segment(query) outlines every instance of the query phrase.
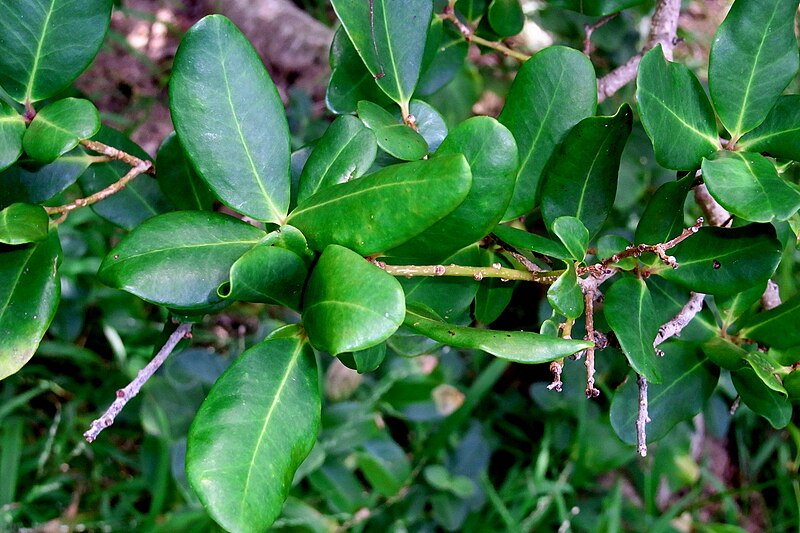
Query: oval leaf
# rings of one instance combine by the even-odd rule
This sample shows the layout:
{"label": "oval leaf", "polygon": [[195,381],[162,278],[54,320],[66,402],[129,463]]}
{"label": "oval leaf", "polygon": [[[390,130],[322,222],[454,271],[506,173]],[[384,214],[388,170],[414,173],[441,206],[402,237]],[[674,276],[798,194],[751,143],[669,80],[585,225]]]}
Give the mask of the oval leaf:
{"label": "oval leaf", "polygon": [[302,201],[322,189],[360,177],[368,171],[375,159],[377,152],[377,143],[374,133],[355,117],[346,115],[338,118],[330,125],[315,147],[305,164],[299,178],[298,201]]}
{"label": "oval leaf", "polygon": [[525,21],[525,17],[519,0],[492,0],[488,8],[488,21],[493,31],[500,37],[507,37],[516,35],[522,31]]}
{"label": "oval leaf", "polygon": [[209,514],[229,532],[255,533],[268,530],[281,511],[295,472],[313,447],[319,430],[321,405],[316,359],[308,344],[300,339],[296,326],[287,326],[266,340],[244,352],[219,378],[198,411],[187,437],[186,468],[189,481]]}
{"label": "oval leaf", "polygon": [[519,149],[520,166],[517,172],[516,185],[511,201],[503,219],[507,220],[524,215],[538,205],[539,182],[544,169],[550,157],[569,130],[583,119],[595,113],[597,94],[596,79],[591,61],[583,54],[576,50],[560,46],[552,46],[538,53],[521,67],[511,87],[504,107],[498,120],[509,129],[515,138]]}
{"label": "oval leaf", "polygon": [[466,197],[472,182],[469,167],[462,155],[449,155],[426,160],[390,166],[368,176],[322,190],[298,205],[288,218],[288,222],[300,230],[308,238],[311,249],[322,250],[329,244],[338,244],[354,250],[363,256],[373,255],[398,246],[429,227],[455,209]]}
{"label": "oval leaf", "polygon": [[87,100],[74,98],[67,98],[48,105],[38,112],[28,127],[23,138],[23,146],[26,153],[35,160],[46,163],[52,162],[61,155],[75,148],[81,140],[94,136],[100,130],[100,118],[99,113],[95,106]]}
{"label": "oval leaf", "polygon": [[692,291],[723,296],[730,295],[747,289],[754,285],[764,284],[774,272],[780,260],[781,245],[775,237],[775,231],[771,225],[751,225],[732,229],[710,227],[701,228],[698,232],[675,247],[669,252],[678,260],[679,268],[675,269],[665,266],[653,272]]}
{"label": "oval leaf", "polygon": [[745,322],[739,333],[743,336],[769,346],[779,349],[789,348],[800,344],[800,329],[798,325],[800,321],[800,295],[797,295],[771,310],[769,310],[755,315]]}
{"label": "oval leaf", "polygon": [[787,95],[781,96],[762,124],[744,136],[736,146],[741,149],[753,152],[764,152],[773,157],[791,159],[796,161],[800,160],[800,95]]}
{"label": "oval leaf", "polygon": [[499,358],[520,363],[542,363],[565,357],[593,345],[589,341],[565,339],[521,331],[503,331],[480,329],[454,325],[440,321],[428,308],[414,305],[408,307],[404,324],[412,330],[439,342],[458,348],[482,350]]}
{"label": "oval leaf", "polygon": [[291,250],[277,246],[260,245],[243,254],[232,266],[230,272],[230,281],[223,284],[218,291],[220,296],[234,300],[252,302],[277,303],[299,311],[302,291],[308,271],[306,264],[302,258]]}
{"label": "oval leaf", "polygon": [[768,420],[774,428],[779,429],[784,427],[790,422],[793,409],[790,400],[784,395],[769,388],[751,368],[744,368],[730,373],[732,382],[741,398],[742,402],[756,413]]}
{"label": "oval leaf", "polygon": [[201,308],[221,301],[216,288],[226,280],[233,263],[266,235],[263,231],[232,217],[217,213],[194,211],[181,211],[158,216],[144,222],[122,240],[104,259],[97,275],[109,286],[127,291],[153,303],[179,309]]}
{"label": "oval leaf", "polygon": [[605,296],[604,315],[609,325],[617,336],[623,352],[634,370],[652,383],[662,383],[662,377],[656,362],[656,354],[653,345],[661,325],[658,320],[648,288],[643,280],[631,277],[624,277],[612,285],[607,291]]}
{"label": "oval leaf", "polygon": [[625,103],[614,117],[590,117],[583,120],[572,129],[556,151],[543,176],[541,203],[542,217],[550,230],[555,219],[562,216],[577,217],[589,231],[590,236],[597,234],[610,213],[616,194],[621,155],[632,129],[632,110]]}
{"label": "oval leaf", "polygon": [[562,216],[554,220],[552,226],[552,231],[556,234],[570,254],[571,258],[577,261],[582,261],[586,254],[588,248],[590,237],[589,232],[580,220],[571,216]]}
{"label": "oval leaf", "polygon": [[0,243],[15,245],[41,241],[47,238],[49,226],[49,217],[42,206],[20,203],[15,203],[0,211]]}
{"label": "oval leaf", "polygon": [[0,330],[4,338],[0,345],[0,379],[4,379],[24,366],[33,355],[53,318],[59,303],[61,286],[57,268],[61,258],[61,250],[57,234],[53,232],[48,239],[33,245],[16,247],[0,252],[0,279],[5,280],[0,286]]}
{"label": "oval leaf", "polygon": [[109,26],[112,4],[112,0],[20,0],[0,2],[0,35],[4,36],[0,42],[0,85],[18,102],[35,102],[52,96],[72,83],[89,65],[101,47]]}
{"label": "oval leaf", "polygon": [[433,4],[432,0],[373,0],[368,3],[361,0],[333,0],[332,4],[350,39],[380,88],[393,100],[402,105],[407,105],[411,98],[420,74],[428,29],[432,14]]}
{"label": "oval leaf", "polygon": [[784,90],[797,73],[800,62],[794,28],[795,15],[798,7],[798,0],[737,0],[718,29],[711,47],[709,59],[709,89],[720,120],[735,139],[761,124]]}
{"label": "oval leaf", "polygon": [[181,145],[175,134],[171,133],[165,139],[159,148],[156,159],[156,167],[158,171],[158,185],[163,193],[178,210],[211,210],[216,199],[208,186],[195,172]]}
{"label": "oval leaf", "polygon": [[691,172],[681,179],[665,183],[659,187],[650,199],[641,217],[636,229],[634,240],[635,244],[652,244],[666,242],[680,234],[684,228],[684,205],[687,194],[691,190],[695,177]]}
{"label": "oval leaf", "polygon": [[347,248],[331,244],[323,252],[310,277],[304,296],[303,320],[310,342],[318,349],[334,355],[345,352],[364,350],[383,342],[399,328],[405,315],[405,301],[401,286],[395,278]]}
{"label": "oval leaf", "polygon": [[568,250],[559,242],[550,239],[546,237],[508,226],[502,225],[498,225],[491,232],[501,240],[509,245],[521,250],[529,250],[546,256],[564,260],[573,258]]}
{"label": "oval leaf", "polygon": [[4,170],[16,161],[19,157],[22,151],[22,141],[26,126],[24,118],[13,108],[5,102],[0,99],[0,171]]}
{"label": "oval leaf", "polygon": [[645,55],[640,64],[637,79],[637,100],[642,123],[652,142],[658,163],[667,168],[678,170],[690,170],[698,168],[703,157],[711,154],[720,149],[714,112],[702,87],[694,74],[684,65],[666,61],[660,44]]}
{"label": "oval leaf", "polygon": [[176,53],[170,83],[170,109],[177,134],[196,170],[221,200],[232,209],[258,220],[281,224],[288,210],[290,191],[289,165],[290,161],[289,133],[284,110],[276,88],[252,46],[233,23],[222,15],[210,15],[196,23],[185,35]]}
{"label": "oval leaf", "polygon": [[746,220],[754,222],[770,222],[774,220],[786,220],[800,209],[800,192],[779,176],[774,164],[759,154],[754,153],[721,151],[704,160],[702,164],[703,177],[709,192],[726,210]]}
{"label": "oval leaf", "polygon": [[555,311],[569,319],[575,319],[581,316],[584,311],[584,301],[583,294],[577,280],[577,276],[574,264],[568,263],[567,268],[549,288],[547,292],[547,300]]}
{"label": "oval leaf", "polygon": [[366,126],[374,131],[378,146],[388,154],[400,160],[411,161],[420,159],[428,153],[428,143],[418,132],[398,121],[386,110],[374,103],[367,101],[360,101],[357,108],[359,117]]}

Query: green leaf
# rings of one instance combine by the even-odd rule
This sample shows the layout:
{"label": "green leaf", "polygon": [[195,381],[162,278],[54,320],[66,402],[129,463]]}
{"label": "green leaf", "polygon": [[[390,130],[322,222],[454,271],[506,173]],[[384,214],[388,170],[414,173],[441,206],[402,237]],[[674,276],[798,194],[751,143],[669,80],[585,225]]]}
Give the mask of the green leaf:
{"label": "green leaf", "polygon": [[788,368],[784,367],[774,360],[771,354],[755,351],[746,353],[745,360],[762,382],[770,389],[781,394],[786,397],[788,394],[781,382],[779,374],[782,374],[784,369],[789,370]]}
{"label": "green leaf", "polygon": [[303,321],[310,341],[315,348],[335,355],[345,352],[364,350],[383,342],[395,332],[403,322],[405,311],[405,302],[401,286],[395,278],[347,248],[331,244],[323,252],[309,279],[303,300]]}
{"label": "green leaf", "polygon": [[287,225],[281,227],[267,235],[260,244],[277,246],[292,251],[303,259],[309,267],[315,258],[315,254],[308,248],[308,244],[304,235],[296,228]]}
{"label": "green leaf", "polygon": [[[440,146],[448,134],[448,129],[443,117],[433,106],[422,100],[414,99],[410,102],[410,111],[415,120],[418,133],[425,139],[428,147],[428,152],[436,151]],[[400,114],[398,111],[397,115],[399,118]]]}
{"label": "green leaf", "polygon": [[505,225],[498,225],[492,231],[493,234],[504,242],[518,249],[529,250],[546,256],[564,260],[573,258],[567,250],[561,243],[539,235]]}
{"label": "green leaf", "polygon": [[583,120],[572,129],[555,152],[543,175],[541,198],[542,216],[548,228],[552,229],[553,222],[560,216],[577,217],[589,231],[590,236],[596,235],[607,218],[613,206],[616,194],[621,155],[632,129],[632,110],[624,103],[614,117],[589,117]]}
{"label": "green leaf", "polygon": [[176,135],[172,132],[165,139],[159,148],[156,159],[156,167],[158,171],[158,184],[165,197],[179,210],[212,210],[215,197],[207,185],[197,174],[192,167]]}
{"label": "green leaf", "polygon": [[288,249],[276,246],[262,244],[246,252],[234,263],[230,270],[230,280],[223,283],[217,291],[221,297],[233,300],[266,303],[276,303],[299,311],[302,291],[308,271],[305,261],[296,253]]}
{"label": "green leaf", "polygon": [[35,160],[48,163],[76,147],[79,141],[93,136],[100,130],[100,118],[99,113],[95,106],[87,100],[74,98],[66,98],[48,105],[39,111],[29,125],[23,137],[23,146],[26,153]]}
{"label": "green leaf", "polygon": [[299,229],[307,238],[312,249],[321,250],[330,244],[338,244],[354,250],[363,256],[373,255],[398,246],[429,227],[455,209],[468,194],[472,179],[468,164],[462,155],[439,156],[430,160],[393,165],[368,176],[324,189],[299,204],[286,221]]}
{"label": "green leaf", "polygon": [[756,374],[751,368],[744,368],[731,373],[732,381],[743,403],[756,413],[768,420],[774,428],[779,429],[784,427],[791,421],[792,407],[790,400],[784,395],[770,389]]}
{"label": "green leaf", "polygon": [[0,99],[0,171],[4,170],[16,161],[19,157],[22,151],[22,141],[26,126],[24,118],[17,113],[15,109]]}
{"label": "green leaf", "polygon": [[747,353],[744,349],[725,338],[714,336],[709,340],[702,344],[702,349],[710,361],[722,368],[732,371],[742,369],[745,365],[745,360]]}
{"label": "green leaf", "polygon": [[773,309],[756,314],[744,323],[739,333],[743,337],[751,339],[763,344],[779,349],[789,348],[800,344],[800,330],[797,326],[800,321],[800,294],[795,296]]}
{"label": "green leaf", "polygon": [[469,44],[459,35],[452,32],[445,32],[436,54],[432,61],[420,78],[415,93],[421,95],[432,95],[448,84],[455,76],[463,66],[468,54]]}
{"label": "green leaf", "polygon": [[524,63],[511,86],[503,109],[498,120],[508,128],[515,138],[519,149],[520,161],[514,193],[503,219],[507,220],[527,214],[538,204],[539,182],[545,166],[558,145],[570,130],[583,119],[595,113],[597,96],[596,79],[591,61],[583,54],[576,50],[560,46],[553,46],[543,50]]}
{"label": "green leaf", "polygon": [[[485,279],[479,284],[477,292],[475,296],[473,313],[476,321],[485,324],[490,324],[497,320],[509,304],[518,283],[505,282],[497,278],[491,278]],[[490,252],[487,255],[487,264],[499,262],[504,266],[508,267],[512,266],[501,255]]]}
{"label": "green leaf", "polygon": [[47,239],[49,227],[49,217],[42,206],[22,203],[15,203],[0,211],[0,243],[16,245],[41,241]]}
{"label": "green leaf", "polygon": [[312,350],[302,339],[299,327],[292,325],[275,332],[271,337],[243,353],[218,379],[197,413],[187,438],[186,469],[189,481],[209,514],[227,531],[253,533],[267,531],[280,514],[295,472],[314,445],[320,424],[321,401],[319,391],[317,364]]}
{"label": "green leaf", "polygon": [[376,84],[375,80],[358,54],[343,27],[339,27],[334,35],[330,50],[331,75],[326,92],[326,105],[334,114],[342,114],[355,113],[358,101],[369,100],[382,106],[389,105],[391,101]]}
{"label": "green leaf", "polygon": [[491,27],[494,32],[501,37],[508,37],[516,35],[522,31],[525,21],[525,17],[519,0],[492,0],[488,8],[488,20]]}
{"label": "green leaf", "polygon": [[191,309],[204,307],[221,301],[216,288],[225,281],[234,262],[265,236],[263,231],[230,216],[217,213],[194,211],[179,211],[158,216],[144,222],[123,239],[104,259],[98,272],[100,279],[109,286],[127,291],[147,301],[177,309]]}
{"label": "green leaf", "polygon": [[770,222],[774,220],[786,220],[800,209],[800,192],[779,176],[774,164],[759,154],[744,152],[731,152],[726,150],[719,152],[702,161],[703,176],[709,192],[717,202],[734,215],[753,222]]}
{"label": "green leaf", "polygon": [[305,164],[299,178],[298,201],[303,200],[322,189],[360,177],[368,171],[375,159],[377,151],[376,135],[355,117],[346,115],[338,118],[330,125],[315,147]]}
{"label": "green leaf", "polygon": [[591,16],[603,16],[618,12],[627,8],[644,3],[645,0],[594,0],[590,1],[582,0],[549,0],[549,4],[563,9],[567,9]]}
{"label": "green leaf", "polygon": [[[616,254],[624,251],[632,244],[627,239],[619,235],[609,234],[605,234],[598,238],[596,245],[596,252],[595,256],[599,259],[609,258]],[[633,257],[628,257],[615,263],[618,268],[625,270],[631,270],[635,268],[637,264],[637,259]]]}
{"label": "green leaf", "polygon": [[463,154],[470,167],[472,175],[472,186],[465,200],[451,213],[397,249],[392,251],[392,255],[427,258],[436,261],[451,255],[460,249],[482,239],[494,228],[504,213],[513,192],[515,175],[517,167],[517,151],[514,139],[510,132],[492,117],[474,117],[462,123],[449,134],[437,151],[433,159],[452,154]]}
{"label": "green leaf", "polygon": [[18,102],[33,102],[50,97],[65,88],[87,68],[101,47],[109,26],[112,0],[18,0],[0,3],[0,35],[4,36],[0,42],[0,85]]}
{"label": "green leaf", "polygon": [[678,180],[665,183],[658,188],[649,201],[638,223],[634,238],[635,244],[653,244],[666,242],[680,234],[684,228],[684,204],[686,197],[694,182],[694,175],[691,173]]}
{"label": "green leaf", "polygon": [[404,451],[397,443],[388,439],[367,441],[364,445],[364,451],[357,452],[355,457],[357,465],[361,470],[373,489],[384,497],[390,497],[398,493],[408,481],[411,471],[411,467]]}
{"label": "green leaf", "polygon": [[378,105],[368,101],[360,101],[357,107],[359,117],[364,124],[374,132],[379,147],[390,155],[400,160],[411,161],[420,159],[428,153],[428,143],[421,135],[410,127],[396,120],[389,112]]}
{"label": "green leaf", "polygon": [[571,258],[577,261],[582,261],[586,254],[588,248],[590,237],[589,232],[580,220],[571,216],[563,216],[555,219],[552,224],[552,230],[565,246],[569,253]]}
{"label": "green leaf", "polygon": [[775,231],[771,225],[750,225],[732,229],[709,227],[700,228],[698,232],[671,249],[670,253],[677,259],[680,268],[674,269],[664,265],[657,271],[655,266],[653,272],[692,291],[724,296],[745,290],[754,285],[763,285],[774,272],[780,260],[781,245],[775,237]]}
{"label": "green leaf", "polygon": [[21,161],[0,173],[0,207],[19,201],[31,203],[39,203],[50,199],[74,183],[80,175],[84,173],[91,163],[89,156],[79,147],[48,164],[41,164],[30,161]]}
{"label": "green leaf", "polygon": [[427,33],[432,14],[433,2],[429,0],[378,0],[368,3],[358,0],[333,0],[332,4],[350,39],[380,88],[398,104],[407,105],[411,98],[420,74]]}
{"label": "green leaf", "polygon": [[[663,378],[663,384],[648,383],[648,411],[651,421],[647,425],[647,442],[654,442],[667,435],[674,426],[697,415],[702,410],[715,388],[719,379],[719,370],[699,353],[695,345],[682,342],[671,342],[662,346],[666,356],[658,361]],[[619,437],[628,444],[637,444],[636,420],[638,411],[638,390],[635,374],[629,374],[627,379],[615,393],[611,403],[610,417],[612,426]]]}
{"label": "green leaf", "polygon": [[548,289],[547,294],[547,300],[555,311],[569,319],[575,319],[581,316],[584,311],[584,303],[583,294],[579,285],[574,264],[568,263],[566,269]]}
{"label": "green leaf", "polygon": [[0,329],[3,333],[3,340],[0,344],[0,380],[15,373],[27,363],[36,351],[55,314],[60,298],[61,285],[57,268],[61,259],[61,251],[58,235],[54,231],[48,239],[35,244],[20,246],[0,251],[0,277],[3,281],[0,285]]}
{"label": "green leaf", "polygon": [[[140,175],[123,189],[91,206],[92,210],[101,217],[125,229],[130,230],[136,227],[143,221],[153,216],[170,211],[171,207],[168,201],[161,192],[156,181],[148,175]],[[91,195],[118,181],[130,171],[130,166],[120,161],[110,161],[105,163],[92,164],[84,174],[79,177],[78,181],[85,195]],[[122,133],[104,126],[94,139],[146,160],[150,160],[149,155]]]}
{"label": "green leaf", "polygon": [[777,102],[761,125],[745,135],[737,144],[738,148],[743,150],[766,153],[773,157],[791,159],[796,161],[800,160],[800,95],[784,95],[779,98]]}
{"label": "green leaf", "polygon": [[637,77],[637,100],[642,123],[653,144],[656,160],[664,167],[677,170],[692,170],[698,168],[703,157],[712,154],[720,148],[713,109],[701,85],[690,69],[684,65],[666,61],[660,44],[645,55],[640,64]]}
{"label": "green leaf", "polygon": [[[379,368],[384,359],[386,354],[387,344],[384,342],[369,348],[353,352],[351,354],[355,368],[360,374],[372,372]],[[339,354],[340,361],[347,354]]]}
{"label": "green leaf", "polygon": [[760,301],[766,286],[765,284],[760,284],[728,297],[715,297],[714,299],[720,319],[722,323],[721,329],[724,331],[742,317],[749,317],[752,313],[750,312]]}
{"label": "green leaf", "polygon": [[736,0],[716,33],[709,55],[709,89],[720,119],[733,138],[737,138],[761,124],[788,84],[796,75],[800,61],[797,42],[794,31],[798,0]]}
{"label": "green leaf", "polygon": [[565,357],[591,346],[589,341],[565,339],[521,331],[503,331],[479,329],[453,325],[443,322],[428,308],[411,304],[406,311],[405,325],[414,331],[442,343],[458,348],[482,350],[499,358],[520,363],[542,363]]}
{"label": "green leaf", "polygon": [[252,46],[233,23],[222,15],[210,15],[197,22],[184,36],[175,56],[170,83],[170,108],[177,135],[194,167],[223,203],[235,210],[258,220],[281,224],[288,210],[290,193],[290,156],[289,133],[284,110],[276,88]]}
{"label": "green leaf", "polygon": [[656,361],[656,355],[653,344],[661,325],[657,318],[650,293],[644,281],[634,277],[624,277],[616,282],[606,291],[604,309],[604,314],[607,322],[616,335],[623,351],[633,369],[652,383],[662,383],[662,375]]}

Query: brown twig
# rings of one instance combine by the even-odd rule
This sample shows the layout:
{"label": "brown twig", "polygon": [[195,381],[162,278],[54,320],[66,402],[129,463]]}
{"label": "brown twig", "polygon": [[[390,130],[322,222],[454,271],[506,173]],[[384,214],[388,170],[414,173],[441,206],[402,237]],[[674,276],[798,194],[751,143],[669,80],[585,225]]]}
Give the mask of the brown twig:
{"label": "brown twig", "polygon": [[549,366],[550,371],[553,377],[552,381],[547,387],[548,390],[555,390],[561,393],[563,384],[561,378],[564,361],[563,358],[551,362]]}
{"label": "brown twig", "polygon": [[116,417],[130,400],[137,395],[142,387],[158,369],[182,339],[190,336],[192,325],[187,322],[179,325],[153,359],[141,370],[130,384],[124,388],[117,390],[115,400],[99,418],[93,421],[90,427],[83,435],[88,443],[94,441],[102,430],[113,424]]}
{"label": "brown twig", "polygon": [[660,43],[666,58],[672,61],[672,51],[677,41],[677,29],[680,10],[681,0],[658,0],[652,18],[648,36],[640,52],[629,59],[626,63],[602,77],[598,81],[598,103],[603,101],[614,94],[621,88],[634,80],[637,74],[639,64],[644,54]]}
{"label": "brown twig", "polygon": [[478,267],[455,265],[389,265],[384,262],[373,260],[373,264],[395,276],[416,277],[438,277],[445,276],[470,277],[479,281],[485,278],[498,278],[502,280],[531,281],[547,284],[553,284],[562,271],[542,272],[532,272],[503,267],[499,262],[487,267]]}
{"label": "brown twig", "polygon": [[475,34],[473,29],[459,19],[455,12],[453,5],[449,3],[445,7],[443,12],[439,16],[444,20],[450,21],[468,42],[489,48],[499,52],[523,62],[527,61],[531,56],[512,49],[499,42],[490,41]]}
{"label": "brown twig", "polygon": [[107,156],[112,159],[121,161],[132,167],[143,166],[147,165],[147,169],[145,172],[152,175],[155,175],[155,167],[149,162],[127,153],[123,151],[100,142],[92,140],[81,140],[81,145],[89,149]]}
{"label": "brown twig", "polygon": [[597,22],[593,24],[588,24],[584,26],[585,35],[584,40],[584,46],[583,53],[587,56],[591,56],[593,46],[592,48],[591,38],[594,32],[618,16],[620,12],[616,12],[602,18]]}
{"label": "brown twig", "polygon": [[683,230],[680,235],[669,241],[652,245],[642,244],[629,246],[623,251],[602,260],[600,264],[605,268],[626,258],[631,257],[639,257],[642,253],[649,252],[656,254],[664,263],[674,268],[680,267],[674,256],[669,256],[665,252],[688,238],[697,232],[705,220],[701,217],[696,220],[695,224]]}
{"label": "brown twig", "polygon": [[648,384],[645,377],[637,374],[638,396],[638,415],[636,420],[637,440],[637,449],[640,456],[645,457],[647,454],[646,431],[646,425],[650,420],[648,413]]}
{"label": "brown twig", "polygon": [[[594,344],[585,350],[585,359],[584,363],[587,375],[585,392],[587,398],[595,398],[600,395],[600,391],[595,386],[595,346]],[[594,308],[595,288],[584,292],[586,340],[595,343],[595,335],[593,318]]]}
{"label": "brown twig", "polygon": [[661,326],[654,342],[654,347],[658,346],[673,336],[678,336],[681,332],[702,309],[705,296],[705,294],[692,292],[689,300],[683,307],[679,313],[669,321]]}
{"label": "brown twig", "polygon": [[769,280],[766,288],[761,298],[761,302],[763,310],[768,311],[782,304],[779,291],[779,286],[771,280]]}
{"label": "brown twig", "polygon": [[705,216],[711,226],[724,227],[732,220],[732,215],[719,204],[710,194],[704,182],[694,188],[695,201],[699,205]]}

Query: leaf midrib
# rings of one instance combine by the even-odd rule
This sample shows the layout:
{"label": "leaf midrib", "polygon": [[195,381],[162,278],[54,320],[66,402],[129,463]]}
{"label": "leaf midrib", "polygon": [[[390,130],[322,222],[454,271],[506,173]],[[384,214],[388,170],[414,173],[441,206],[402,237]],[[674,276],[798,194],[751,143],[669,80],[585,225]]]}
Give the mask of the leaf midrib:
{"label": "leaf midrib", "polygon": [[240,244],[257,244],[260,239],[256,239],[251,241],[226,241],[211,243],[204,243],[187,245],[175,246],[168,248],[160,248],[120,258],[119,260],[120,261],[111,266],[119,266],[127,261],[156,253],[178,251],[186,249],[233,245]]}
{"label": "leaf midrib", "polygon": [[37,43],[37,47],[34,59],[26,89],[25,98],[25,102],[30,102],[32,98],[32,91],[36,76],[38,72],[43,45],[53,11],[55,10],[55,5],[57,0],[51,0],[50,5],[47,11],[40,36]]}

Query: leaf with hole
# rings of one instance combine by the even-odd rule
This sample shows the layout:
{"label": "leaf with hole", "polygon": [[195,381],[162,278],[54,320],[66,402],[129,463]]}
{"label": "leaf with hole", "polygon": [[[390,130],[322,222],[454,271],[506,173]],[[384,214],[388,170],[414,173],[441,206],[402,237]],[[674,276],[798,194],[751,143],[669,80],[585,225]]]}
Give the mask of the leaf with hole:
{"label": "leaf with hole", "polygon": [[510,89],[505,104],[498,120],[511,131],[519,147],[520,166],[517,172],[516,185],[511,201],[503,219],[508,220],[527,214],[539,203],[540,179],[548,161],[558,145],[570,130],[583,119],[595,113],[597,96],[596,79],[591,61],[583,54],[576,50],[560,46],[554,46],[544,49],[522,65]]}
{"label": "leaf with hole", "polygon": [[294,324],[277,331],[265,340],[244,352],[219,378],[198,411],[187,437],[186,470],[188,479],[206,510],[226,530],[245,533],[265,532],[280,514],[295,472],[312,449],[320,426],[321,401],[319,391],[317,363],[313,351],[302,337],[301,329]]}
{"label": "leaf with hole", "polygon": [[220,15],[210,15],[195,24],[184,36],[176,53],[169,86],[171,115],[179,139],[194,167],[222,202],[232,209],[260,221],[282,223],[288,210],[290,191],[290,157],[289,134],[285,113],[277,90],[252,45],[231,21]]}
{"label": "leaf with hole", "polygon": [[286,221],[300,230],[307,238],[311,249],[321,250],[330,244],[338,244],[354,250],[363,256],[373,255],[398,246],[423,231],[454,210],[468,194],[472,180],[469,166],[462,155],[456,154],[386,167],[371,175],[324,189],[300,203]]}
{"label": "leaf with hole", "polygon": [[80,141],[94,136],[100,130],[100,117],[97,108],[88,100],[73,98],[66,98],[48,105],[39,111],[29,125],[23,137],[23,148],[30,157],[39,162],[48,163],[76,147]]}
{"label": "leaf with hole", "polygon": [[223,301],[216,291],[219,285],[228,280],[230,270],[235,261],[252,248],[266,235],[263,231],[228,215],[198,211],[179,211],[158,216],[144,222],[123,239],[104,259],[98,272],[99,278],[109,286],[127,291],[147,301],[177,309],[189,310],[203,307]]}

